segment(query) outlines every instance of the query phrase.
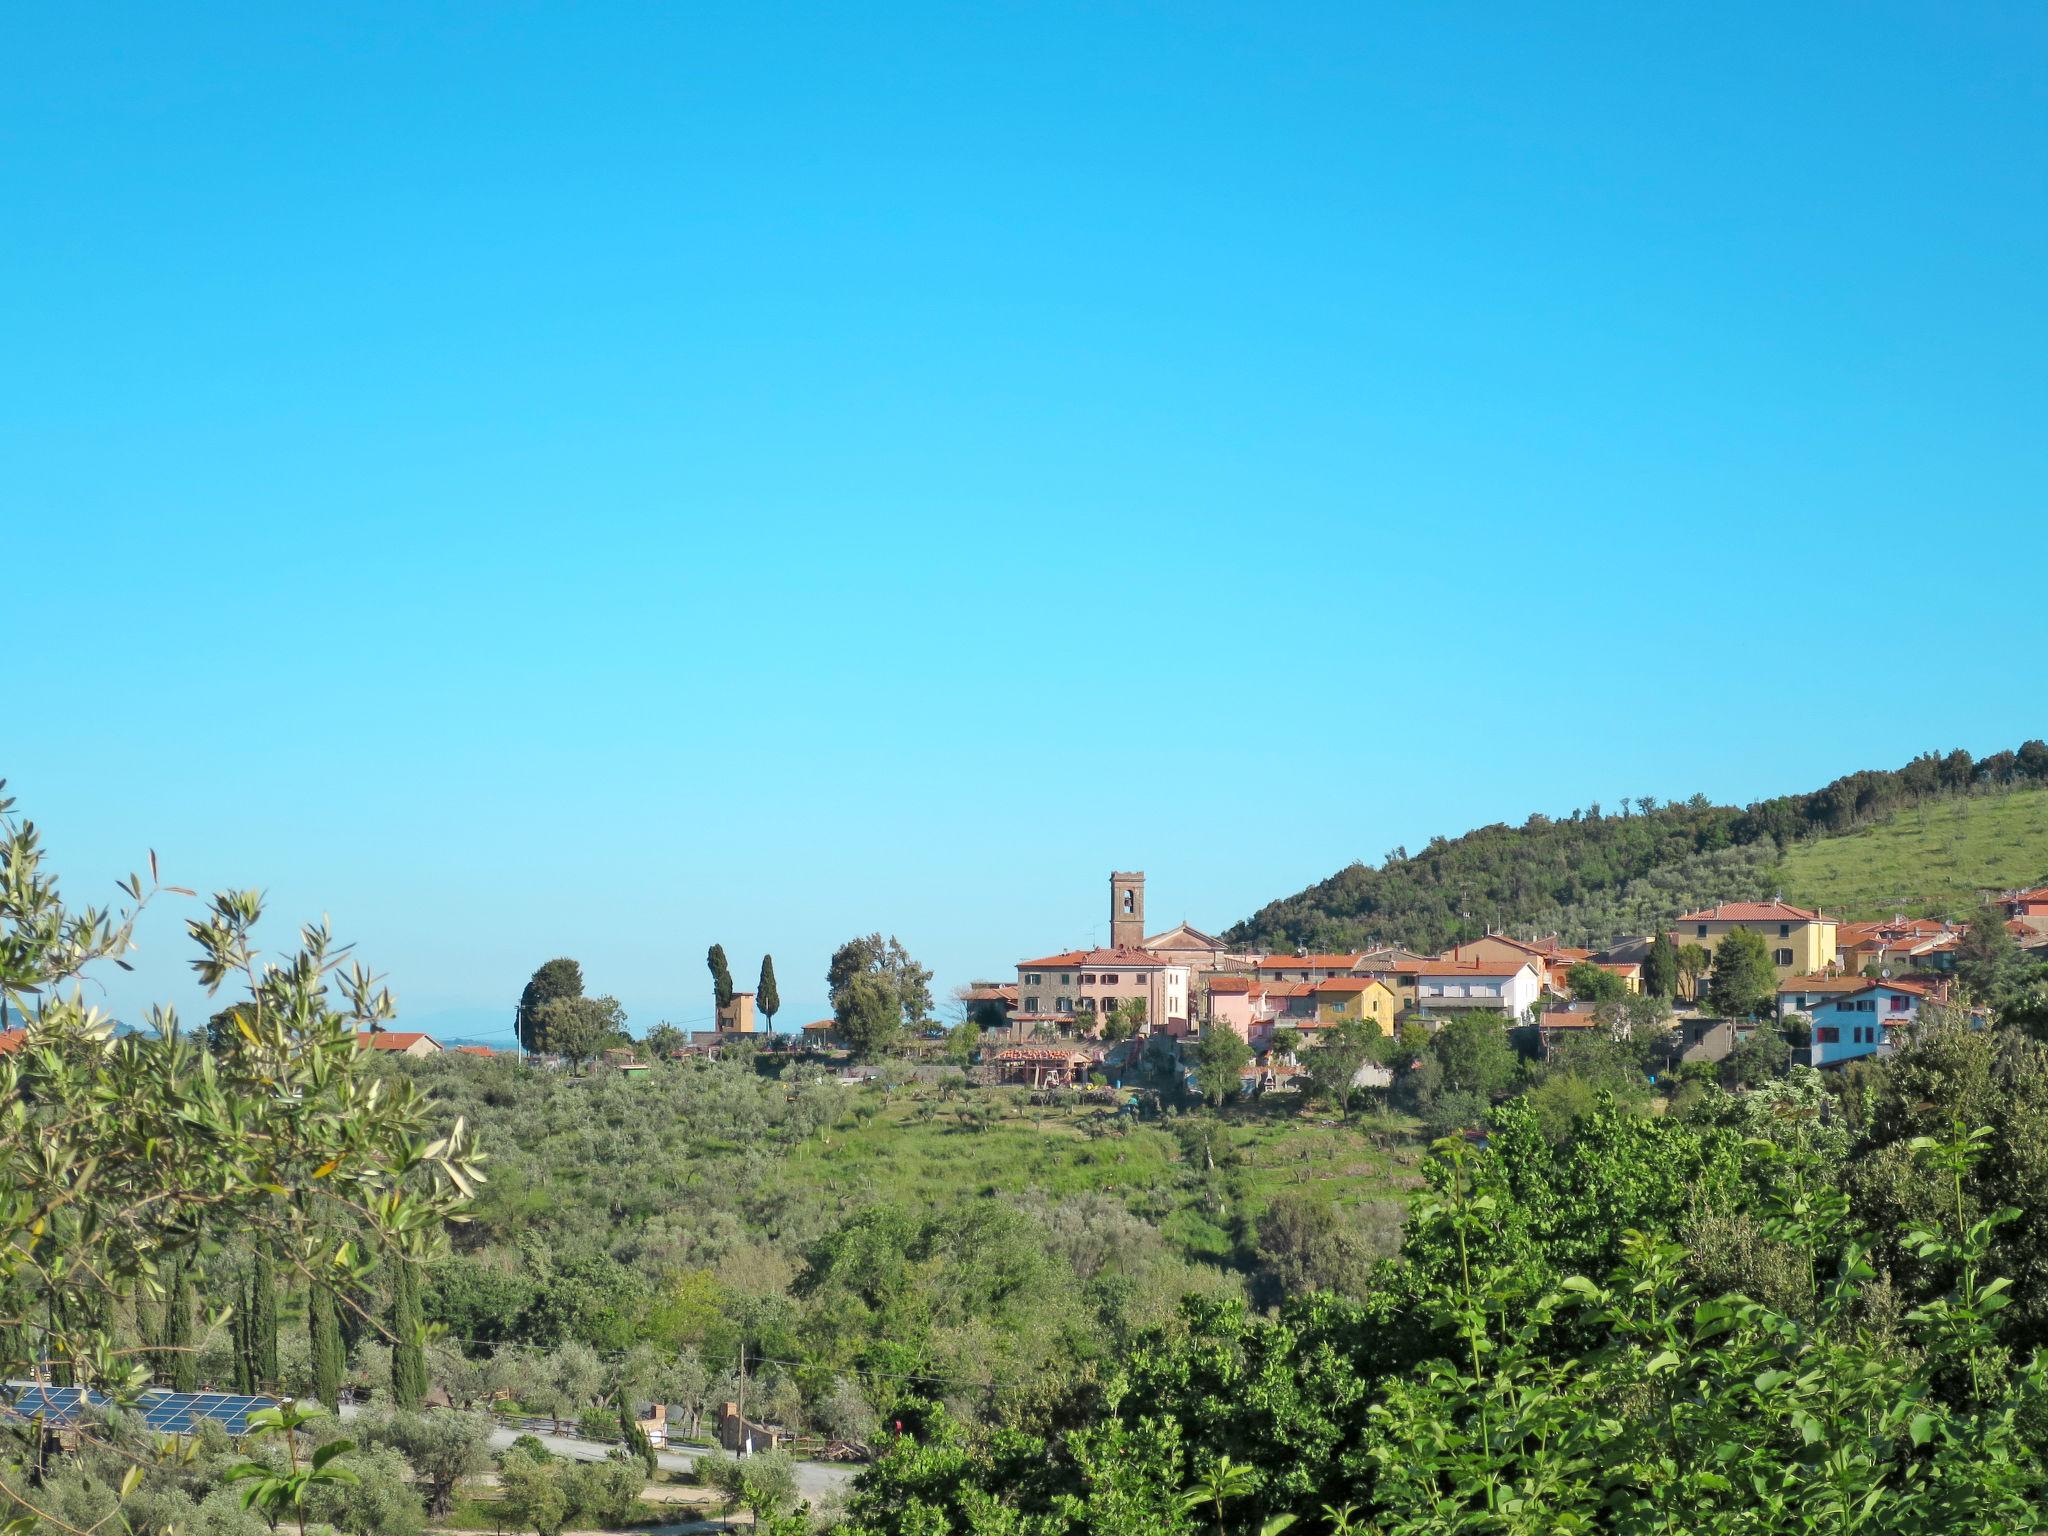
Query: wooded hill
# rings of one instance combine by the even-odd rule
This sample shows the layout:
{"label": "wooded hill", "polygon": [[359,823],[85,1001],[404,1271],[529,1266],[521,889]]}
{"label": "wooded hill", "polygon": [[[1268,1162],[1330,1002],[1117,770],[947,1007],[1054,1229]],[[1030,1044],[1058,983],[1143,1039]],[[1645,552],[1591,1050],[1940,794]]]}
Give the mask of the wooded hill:
{"label": "wooded hill", "polygon": [[[1949,862],[1926,889],[1915,888],[1910,870],[1893,870],[1881,884],[1909,915],[1961,915],[1975,899],[1973,849],[1982,842],[1982,881],[2005,884],[2004,871],[2020,867],[2019,882],[2048,874],[2048,743],[2035,740],[1978,760],[1965,751],[1923,754],[1900,769],[1853,772],[1811,793],[1780,796],[1743,807],[1712,804],[1701,794],[1683,802],[1623,801],[1620,814],[1605,813],[1598,804],[1558,819],[1536,813],[1518,828],[1496,823],[1452,839],[1439,836],[1417,854],[1399,850],[1378,867],[1359,862],[1295,895],[1271,903],[1228,932],[1233,943],[1331,952],[1391,943],[1430,953],[1488,931],[1561,935],[1567,942],[1599,945],[1623,934],[1642,933],[1684,910],[1721,901],[1763,898],[1787,889],[1789,855],[1801,900],[1835,902],[1827,870],[1858,871],[1853,841],[1905,813],[1942,801],[1953,807]],[[2043,806],[2041,815],[2016,817],[1994,809],[2017,793]],[[2001,817],[1998,838],[1972,839],[1967,825],[1984,813]],[[1815,860],[1808,850],[1839,839],[1841,857]],[[1859,884],[1844,891],[1853,907],[1877,899]],[[1897,841],[1878,838],[1871,853]]]}

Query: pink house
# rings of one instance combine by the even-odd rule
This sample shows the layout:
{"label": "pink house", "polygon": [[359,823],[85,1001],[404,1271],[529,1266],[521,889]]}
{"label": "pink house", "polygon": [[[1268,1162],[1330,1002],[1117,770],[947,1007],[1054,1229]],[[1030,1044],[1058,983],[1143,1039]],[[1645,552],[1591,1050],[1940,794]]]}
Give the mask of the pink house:
{"label": "pink house", "polygon": [[1141,949],[1120,947],[1060,953],[1018,963],[1019,1018],[1071,1019],[1076,1029],[1092,1034],[1098,1017],[1114,1007],[1131,1002],[1143,1003],[1147,1030],[1179,1035],[1190,1029],[1191,968]]}

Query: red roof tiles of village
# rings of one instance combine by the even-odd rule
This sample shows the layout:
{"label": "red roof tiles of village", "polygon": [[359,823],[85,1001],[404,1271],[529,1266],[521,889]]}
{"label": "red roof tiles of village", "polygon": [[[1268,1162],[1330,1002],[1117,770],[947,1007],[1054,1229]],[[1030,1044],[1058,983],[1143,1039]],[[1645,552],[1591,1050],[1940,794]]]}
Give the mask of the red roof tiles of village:
{"label": "red roof tiles of village", "polygon": [[437,1044],[430,1036],[422,1032],[365,1031],[356,1033],[357,1046],[372,1049],[391,1051],[402,1051],[421,1041]]}
{"label": "red roof tiles of village", "polygon": [[6,1054],[20,1048],[24,1044],[26,1037],[26,1029],[21,1026],[0,1031],[0,1054]]}
{"label": "red roof tiles of village", "polygon": [[1918,995],[1925,995],[1933,989],[1927,984],[1900,978],[1871,978],[1855,975],[1813,975],[1787,979],[1779,984],[1777,989],[1780,994],[1803,993],[1807,992],[1849,995],[1876,987],[1889,987]]}
{"label": "red roof tiles of village", "polygon": [[1739,902],[1722,904],[1712,908],[1683,914],[1673,921],[1681,922],[1826,921],[1819,912],[1802,908],[1775,899],[1767,902]]}
{"label": "red roof tiles of village", "polygon": [[1360,953],[1328,953],[1293,956],[1268,956],[1258,962],[1258,970],[1285,971],[1303,969],[1348,970],[1364,961],[1364,955]]}
{"label": "red roof tiles of village", "polygon": [[474,1044],[465,1044],[454,1047],[455,1053],[489,1057],[495,1054],[490,1047]]}
{"label": "red roof tiles of village", "polygon": [[1237,994],[1249,994],[1257,984],[1252,978],[1230,975],[1217,975],[1209,978],[1207,985],[1210,993]]}
{"label": "red roof tiles of village", "polygon": [[1459,975],[1491,978],[1511,976],[1535,964],[1535,960],[1509,961],[1475,959],[1470,960],[1436,959],[1419,962],[1404,968],[1423,976],[1448,976]]}
{"label": "red roof tiles of village", "polygon": [[1156,968],[1184,964],[1140,949],[1126,947],[1071,951],[1018,962],[1019,969],[1052,970],[1086,967],[1132,969],[1151,967]]}

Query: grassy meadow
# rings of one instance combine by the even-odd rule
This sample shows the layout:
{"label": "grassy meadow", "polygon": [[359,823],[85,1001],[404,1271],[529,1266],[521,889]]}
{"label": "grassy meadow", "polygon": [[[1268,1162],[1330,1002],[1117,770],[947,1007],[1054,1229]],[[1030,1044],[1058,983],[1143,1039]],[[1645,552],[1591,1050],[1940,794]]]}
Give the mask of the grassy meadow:
{"label": "grassy meadow", "polygon": [[2013,888],[2048,878],[2048,789],[2021,789],[2002,794],[1937,801],[1905,811],[1853,834],[1795,845],[1782,864],[1783,888],[1787,900],[1818,906],[1848,919],[1871,920],[1895,915],[1965,917],[1977,906],[1983,888]]}
{"label": "grassy meadow", "polygon": [[1222,1260],[1231,1253],[1234,1227],[1255,1219],[1283,1189],[1331,1205],[1399,1204],[1418,1186],[1423,1141],[1413,1122],[1398,1116],[1357,1117],[1341,1127],[1328,1115],[1310,1116],[1272,1099],[1234,1109],[1221,1119],[1204,1115],[1135,1124],[1107,1119],[1098,1108],[1033,1106],[1025,1090],[978,1090],[964,1097],[927,1084],[863,1090],[858,1113],[791,1151],[784,1175],[840,1197],[920,1208],[943,1207],[964,1199],[1038,1192],[1052,1199],[1092,1193],[1113,1197],[1153,1224],[1188,1259]]}

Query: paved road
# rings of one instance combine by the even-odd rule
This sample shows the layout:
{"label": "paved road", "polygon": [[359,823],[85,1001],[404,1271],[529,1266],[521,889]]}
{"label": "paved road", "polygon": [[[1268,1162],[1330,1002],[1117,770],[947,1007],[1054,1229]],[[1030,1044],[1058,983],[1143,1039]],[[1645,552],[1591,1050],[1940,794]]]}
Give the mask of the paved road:
{"label": "paved road", "polygon": [[[859,1468],[847,1464],[798,1460],[794,1465],[799,1496],[813,1504],[847,1489]],[[614,1447],[609,1444],[562,1435],[514,1429],[501,1424],[494,1427],[490,1442],[494,1449],[509,1448],[521,1433],[533,1433],[551,1453],[582,1461],[602,1461]],[[657,1462],[665,1471],[694,1472],[697,1456],[696,1452],[657,1451]],[[346,1404],[340,1410],[341,1418],[351,1418],[359,1411],[355,1405]]]}

